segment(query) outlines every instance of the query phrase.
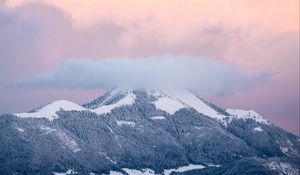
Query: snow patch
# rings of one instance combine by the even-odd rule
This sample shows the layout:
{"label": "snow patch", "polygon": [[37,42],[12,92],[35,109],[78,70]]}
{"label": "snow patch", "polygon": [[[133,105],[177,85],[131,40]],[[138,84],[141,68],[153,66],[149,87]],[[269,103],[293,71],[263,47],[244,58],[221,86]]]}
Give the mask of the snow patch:
{"label": "snow patch", "polygon": [[109,171],[111,172],[107,175],[125,175],[123,173],[115,171]]}
{"label": "snow patch", "polygon": [[163,91],[157,90],[147,91],[148,95],[151,95],[157,98],[158,100],[154,103],[156,107],[157,108],[167,112],[171,114],[173,114],[177,111],[183,108],[189,107],[194,109],[198,112],[211,118],[213,118],[223,122],[224,118],[226,117],[215,110],[208,105],[202,100],[187,90],[176,90],[164,89]]}
{"label": "snow patch", "polygon": [[131,93],[129,93],[123,98],[117,102],[113,104],[107,105],[103,105],[95,109],[94,109],[90,111],[94,112],[99,115],[109,113],[114,109],[120,107],[128,105],[133,105],[134,102],[136,97],[134,93],[133,95],[132,91]]}
{"label": "snow patch", "polygon": [[124,168],[122,169],[127,173],[129,174],[127,175],[155,175],[155,171],[151,169],[147,168],[145,169],[139,170]]}
{"label": "snow patch", "polygon": [[263,119],[263,117],[259,114],[252,110],[233,109],[226,109],[227,110],[225,111],[231,115],[230,117],[230,121],[228,122],[231,122],[233,118],[247,120],[247,119],[251,119],[258,123],[267,124],[265,125],[270,125],[270,122],[266,121],[268,120]]}
{"label": "snow patch", "polygon": [[132,93],[132,89],[124,87],[118,87],[120,88],[116,88],[112,90],[109,92],[109,96],[105,99],[103,100],[101,104],[98,105],[100,106],[104,104],[108,101],[112,99],[121,94],[125,94]]}
{"label": "snow patch", "polygon": [[40,126],[40,129],[44,131],[46,135],[47,134],[48,134],[52,132],[56,131],[56,129],[45,126]]}
{"label": "snow patch", "polygon": [[114,132],[112,128],[107,124],[106,124],[111,133],[113,133]]}
{"label": "snow patch", "polygon": [[163,120],[167,118],[164,116],[151,116],[153,117],[149,117],[153,120]]}
{"label": "snow patch", "polygon": [[75,153],[81,151],[81,149],[79,148],[77,143],[65,133],[63,132],[56,132],[56,134],[57,136],[66,147]]}
{"label": "snow patch", "polygon": [[202,165],[198,165],[190,164],[189,165],[180,167],[176,169],[174,169],[164,170],[164,175],[169,175],[174,172],[180,172],[178,173],[183,172],[184,172],[197,169],[202,169],[206,167]]}
{"label": "snow patch", "polygon": [[287,147],[280,147],[281,152],[285,154],[288,154],[289,150],[289,148]]}
{"label": "snow patch", "polygon": [[132,92],[128,92],[126,96],[117,102],[113,104],[109,105],[104,105],[99,107],[95,109],[88,109],[69,101],[63,100],[56,101],[36,110],[35,112],[21,113],[17,113],[13,114],[18,117],[25,118],[45,118],[51,121],[58,118],[57,112],[61,110],[62,109],[66,111],[90,111],[95,113],[99,115],[109,113],[114,109],[123,106],[128,105],[132,105],[134,102],[136,97]]}
{"label": "snow patch", "polygon": [[206,166],[211,167],[221,167],[221,165],[209,164]]}
{"label": "snow patch", "polygon": [[297,175],[298,173],[298,171],[294,168],[293,168],[291,164],[282,162],[274,162],[276,161],[265,164],[265,166],[272,170],[278,171],[279,175]]}
{"label": "snow patch", "polygon": [[70,169],[68,170],[64,173],[53,172],[54,175],[70,175],[77,174],[77,172],[73,170]]}
{"label": "snow patch", "polygon": [[15,127],[16,130],[20,132],[24,132],[25,130],[19,127]]}
{"label": "snow patch", "polygon": [[117,164],[117,162],[112,159],[106,155],[105,154],[105,158],[109,161],[114,164]]}
{"label": "snow patch", "polygon": [[204,128],[205,127],[194,126],[195,129],[200,130]]}
{"label": "snow patch", "polygon": [[119,126],[123,126],[124,125],[132,127],[133,127],[137,124],[135,122],[122,120],[116,120],[116,124]]}
{"label": "snow patch", "polygon": [[58,115],[55,113],[62,109],[66,111],[82,111],[87,110],[87,109],[79,105],[69,101],[65,100],[58,100],[60,101],[56,101],[41,108],[34,112],[24,113],[15,113],[14,115],[18,116],[16,117],[27,118],[45,118],[51,121],[58,118]]}
{"label": "snow patch", "polygon": [[252,130],[255,132],[262,132],[264,130],[259,126],[257,127],[256,127]]}
{"label": "snow patch", "polygon": [[165,90],[166,93],[171,96],[193,108],[198,112],[210,117],[215,118],[215,116],[219,115],[217,111],[216,111],[204,102],[199,98],[192,93],[186,90]]}
{"label": "snow patch", "polygon": [[153,103],[157,109],[159,109],[168,113],[171,115],[173,115],[175,112],[180,110],[181,109],[187,107],[183,103],[167,95],[161,91],[155,91],[151,94],[157,99]]}
{"label": "snow patch", "polygon": [[114,164],[117,164],[117,162],[112,159],[108,156],[107,155],[106,153],[100,152],[99,153],[101,154],[106,157],[104,158]]}
{"label": "snow patch", "polygon": [[280,147],[280,151],[286,155],[289,156],[299,156],[299,154],[297,150],[293,148],[294,144],[288,139],[287,138],[286,142],[282,142],[276,141],[277,143]]}

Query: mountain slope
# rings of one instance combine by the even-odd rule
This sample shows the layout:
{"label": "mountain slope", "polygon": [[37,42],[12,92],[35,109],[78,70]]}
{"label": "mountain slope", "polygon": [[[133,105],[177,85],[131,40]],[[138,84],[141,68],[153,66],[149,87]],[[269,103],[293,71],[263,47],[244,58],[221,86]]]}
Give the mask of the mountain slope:
{"label": "mountain slope", "polygon": [[29,113],[3,114],[0,118],[0,174],[51,174],[67,172],[71,174],[119,174],[221,174],[296,174],[299,169],[299,155],[300,141],[298,137],[279,128],[264,119],[253,111],[233,110],[223,110],[202,100],[188,91],[180,90],[149,90],[125,88],[117,88],[89,103],[81,106],[68,101],[57,101]]}

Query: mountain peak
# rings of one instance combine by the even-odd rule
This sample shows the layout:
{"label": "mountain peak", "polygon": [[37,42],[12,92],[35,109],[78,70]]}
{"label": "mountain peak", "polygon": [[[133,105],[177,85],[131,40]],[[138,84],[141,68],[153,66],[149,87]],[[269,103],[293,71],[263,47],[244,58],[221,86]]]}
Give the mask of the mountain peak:
{"label": "mountain peak", "polygon": [[[193,93],[187,90],[157,89],[138,89],[121,87],[110,90],[101,97],[83,106],[64,100],[56,101],[28,113],[17,113],[13,120],[7,120],[7,115],[0,117],[1,125],[6,127],[0,127],[3,138],[3,160],[10,159],[12,151],[16,152],[17,160],[21,160],[25,155],[31,155],[32,147],[40,149],[35,149],[37,158],[29,156],[30,161],[46,158],[53,159],[50,167],[63,163],[60,169],[50,169],[54,172],[65,171],[74,167],[79,174],[87,174],[99,166],[99,162],[106,169],[95,172],[108,173],[107,168],[114,169],[120,166],[122,173],[126,166],[137,165],[136,168],[149,168],[146,166],[156,167],[152,174],[160,173],[169,174],[183,169],[188,171],[192,168],[199,168],[210,171],[223,172],[227,171],[229,164],[236,169],[237,165],[241,164],[241,170],[248,166],[253,167],[253,161],[262,168],[270,166],[273,172],[274,160],[292,160],[299,157],[299,138],[287,133],[264,120],[262,116],[251,110],[231,109],[223,110],[203,100]],[[284,168],[294,172],[293,164],[283,164]],[[80,169],[87,159],[92,161],[87,168]],[[135,163],[145,161],[145,156],[150,161],[145,163],[145,167]],[[20,147],[11,146],[17,143],[21,148],[20,153],[13,150]],[[78,164],[73,165],[73,160],[78,160]],[[47,120],[40,121],[39,118],[46,118]],[[16,164],[9,165],[14,168]],[[165,159],[171,155],[171,159]],[[72,164],[66,164],[71,160]],[[171,166],[175,168],[168,170]],[[59,110],[64,110],[64,114]],[[20,119],[20,117],[30,119]],[[24,161],[26,166],[28,161]],[[85,161],[82,163],[83,156]],[[12,123],[7,125],[8,121]],[[224,167],[222,171],[218,170]]]}
{"label": "mountain peak", "polygon": [[126,87],[124,86],[120,87],[114,88],[110,90],[103,95],[88,103],[83,105],[86,108],[91,109],[95,109],[99,107],[104,105],[108,105],[112,104],[116,102],[116,100],[119,100],[125,97],[127,94],[132,93],[133,93],[134,89],[132,88]]}
{"label": "mountain peak", "polygon": [[50,120],[51,121],[56,118],[58,118],[58,114],[57,116],[56,112],[62,109],[64,110],[71,111],[81,111],[85,110],[85,108],[79,105],[67,100],[57,100],[59,101],[55,101],[47,105],[43,106],[32,112],[24,113],[15,113],[16,116],[24,118],[45,118]]}
{"label": "mountain peak", "polygon": [[142,99],[141,94],[145,95],[148,97],[143,99],[147,101],[145,103],[153,104],[157,110],[164,111],[170,115],[174,115],[178,111],[182,109],[194,109],[199,113],[223,123],[225,126],[234,119],[251,119],[258,123],[269,124],[271,123],[264,119],[263,117],[252,110],[248,111],[239,109],[229,109],[225,110],[217,108],[203,100],[189,90],[181,89],[156,89],[134,88],[123,86],[111,90],[91,102],[81,106],[72,102],[65,100],[58,100],[39,108],[33,112],[23,113],[16,113],[15,116],[26,118],[45,118],[51,120],[58,118],[57,112],[62,109],[66,111],[89,111],[101,115],[111,113],[113,109],[127,106],[131,106],[135,104],[137,98]]}

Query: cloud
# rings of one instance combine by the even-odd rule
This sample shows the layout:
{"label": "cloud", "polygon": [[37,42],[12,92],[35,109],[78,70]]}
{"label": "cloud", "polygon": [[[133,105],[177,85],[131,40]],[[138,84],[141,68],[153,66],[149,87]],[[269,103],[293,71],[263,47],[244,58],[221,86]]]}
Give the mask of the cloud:
{"label": "cloud", "polygon": [[210,59],[184,56],[179,56],[175,57],[169,56],[163,56],[161,57],[156,57],[132,59],[128,58],[112,58],[95,61],[87,59],[63,61],[60,65],[57,70],[30,77],[20,79],[15,85],[19,87],[42,88],[57,88],[80,89],[89,89],[110,88],[121,85],[123,86],[161,88],[188,88],[196,91],[201,94],[212,95],[222,95],[231,93],[237,90],[245,90],[267,80],[268,76],[265,74],[255,75],[251,75],[240,72],[237,68],[226,63]]}
{"label": "cloud", "polygon": [[[37,48],[37,39],[39,35],[39,31],[37,30],[37,26],[33,23],[27,23],[23,22],[15,12],[6,10],[4,9],[0,9],[0,59],[0,65],[1,71],[0,78],[4,78],[8,76],[12,77],[11,76],[15,74],[19,71],[26,71],[30,65],[25,60],[31,60],[31,62],[36,62],[38,59],[40,53]],[[12,70],[12,67],[17,68]]]}
{"label": "cloud", "polygon": [[[227,71],[219,76],[209,79],[216,80],[214,87],[210,81],[206,86],[201,86],[202,76],[197,68],[191,76],[191,79],[171,81],[183,85],[189,85],[202,92],[220,95],[238,91],[243,94],[243,98],[231,94],[219,105],[231,107],[250,108],[268,116],[288,117],[285,111],[295,111],[291,116],[291,123],[299,118],[299,1],[269,0],[256,2],[252,0],[248,1],[230,0],[216,6],[215,2],[189,0],[185,1],[137,1],[125,0],[127,2],[90,0],[88,3],[82,0],[41,0],[0,0],[0,79],[2,83],[0,93],[0,114],[5,108],[13,110],[17,106],[25,108],[24,103],[39,105],[42,99],[44,103],[56,99],[65,98],[65,94],[74,92],[70,100],[79,99],[85,103],[87,89],[94,89],[94,97],[99,95],[97,87],[102,86],[110,87],[126,80],[129,75],[123,72],[125,78],[117,81],[116,75],[109,74],[112,80],[96,77],[94,84],[88,83],[84,85],[71,79],[66,82],[62,77],[54,78],[54,73],[58,74],[58,70],[71,69],[75,61],[63,61],[69,58],[75,59],[86,58],[99,61],[85,61],[95,63],[102,62],[103,58],[122,57],[129,59],[152,57],[163,58],[158,56],[169,54],[173,56],[180,55],[191,55],[195,57],[215,58],[235,64],[238,68],[219,62],[215,63],[221,67],[226,67]],[[20,80],[15,86],[37,87],[13,89],[7,85],[21,75],[29,76]],[[41,72],[47,72],[49,78],[52,70],[52,80],[48,81],[35,75]],[[259,72],[266,72],[272,76],[270,81],[258,87],[253,86],[265,81],[269,77]],[[145,78],[148,84],[156,79],[160,79],[160,75],[151,79]],[[133,77],[128,84],[133,83],[140,84],[143,79],[135,82]],[[259,91],[263,87],[267,93]],[[113,67],[112,72],[118,69]],[[232,103],[228,106],[230,99]],[[47,83],[52,86],[47,87]]]}

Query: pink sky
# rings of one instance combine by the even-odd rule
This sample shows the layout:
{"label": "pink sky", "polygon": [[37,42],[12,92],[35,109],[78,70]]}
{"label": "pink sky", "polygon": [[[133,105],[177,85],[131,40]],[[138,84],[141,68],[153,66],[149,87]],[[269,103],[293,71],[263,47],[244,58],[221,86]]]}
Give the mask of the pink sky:
{"label": "pink sky", "polygon": [[[203,56],[213,59],[218,59],[237,66],[243,71],[250,74],[268,73],[271,77],[270,81],[247,91],[237,92],[228,96],[211,96],[205,97],[221,106],[225,107],[253,109],[262,114],[271,121],[282,127],[299,135],[299,0],[226,0],[222,1],[200,0],[105,0],[7,0],[0,5],[0,46],[0,60],[1,71],[0,80],[1,97],[0,102],[0,112],[12,112],[29,109],[47,102],[64,97],[80,103],[85,102],[101,94],[103,90],[96,91],[64,90],[55,89],[49,90],[32,90],[16,89],[2,85],[23,75],[34,75],[43,71],[55,69],[62,60],[89,58],[90,59],[101,59],[111,57],[127,57],[131,58],[170,55],[182,55]],[[29,97],[33,99],[24,106],[19,103]],[[49,95],[40,95],[44,93]]]}

